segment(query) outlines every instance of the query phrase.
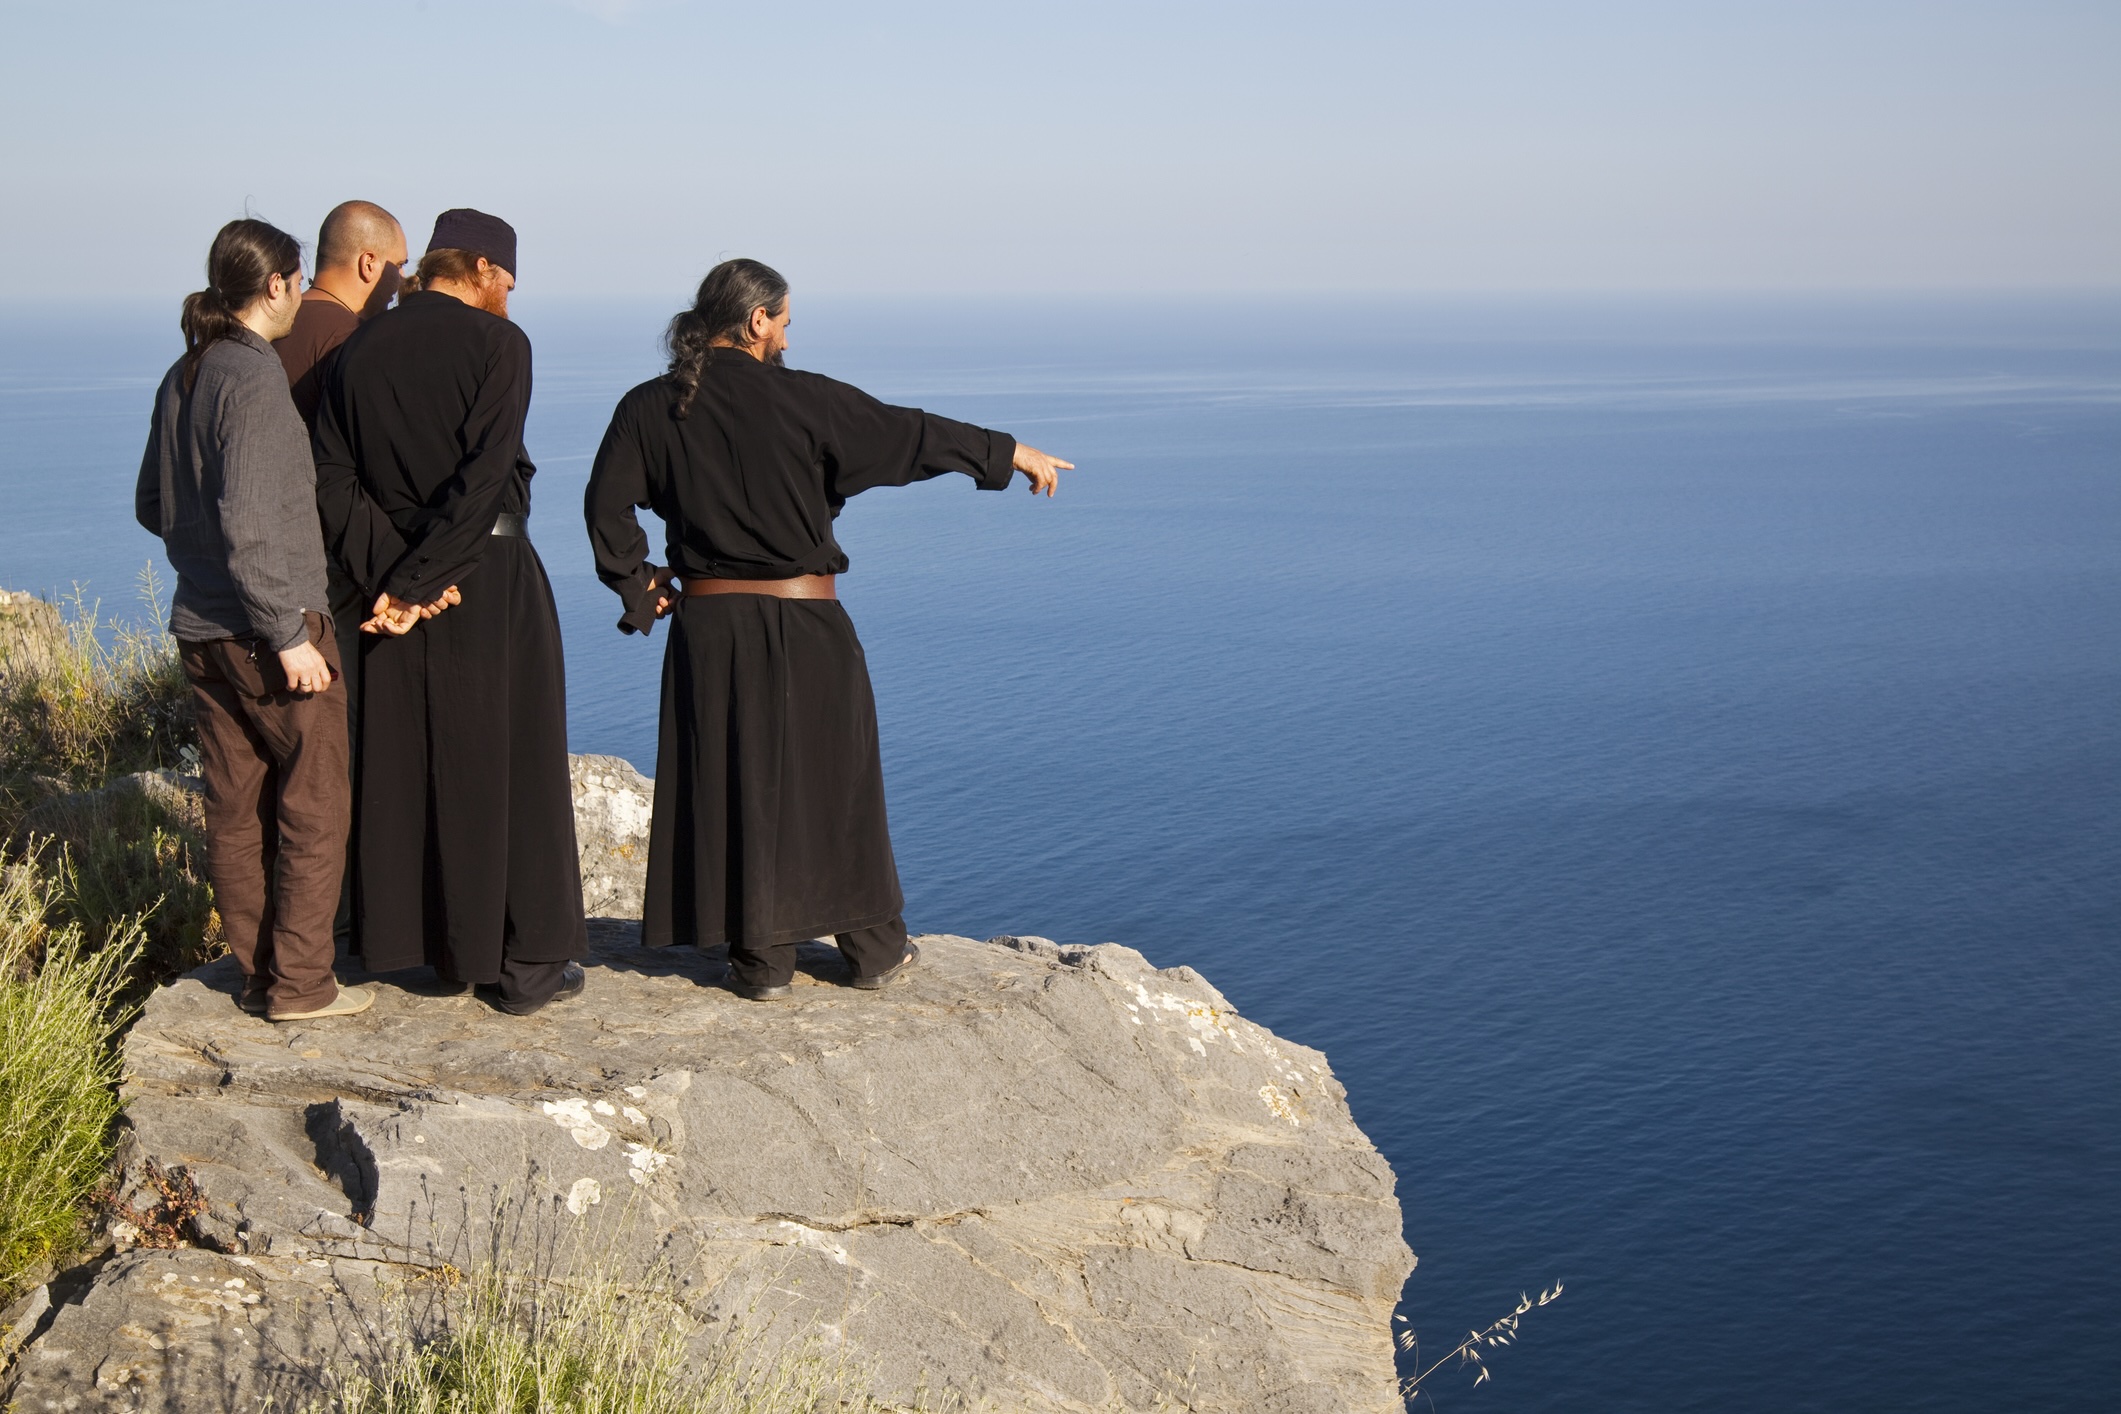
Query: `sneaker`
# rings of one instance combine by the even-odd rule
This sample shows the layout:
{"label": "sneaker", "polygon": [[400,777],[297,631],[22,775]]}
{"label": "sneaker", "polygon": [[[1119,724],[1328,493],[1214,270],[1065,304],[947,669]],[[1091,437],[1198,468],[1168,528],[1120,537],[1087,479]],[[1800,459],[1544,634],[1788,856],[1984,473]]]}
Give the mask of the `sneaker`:
{"label": "sneaker", "polygon": [[904,954],[898,963],[884,972],[870,977],[855,976],[849,983],[854,988],[866,990],[880,990],[904,977],[915,965],[919,957],[918,945],[909,941]]}
{"label": "sneaker", "polygon": [[367,1010],[373,1003],[375,994],[367,988],[356,986],[341,986],[332,1001],[321,1008],[299,1012],[266,1012],[267,1019],[274,1022],[300,1021],[358,1014]]}

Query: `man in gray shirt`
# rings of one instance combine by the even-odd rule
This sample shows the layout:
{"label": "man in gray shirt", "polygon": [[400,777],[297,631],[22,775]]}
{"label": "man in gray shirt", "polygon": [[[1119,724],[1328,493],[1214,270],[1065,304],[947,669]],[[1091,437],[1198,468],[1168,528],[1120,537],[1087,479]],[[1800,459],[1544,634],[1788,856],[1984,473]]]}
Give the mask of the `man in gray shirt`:
{"label": "man in gray shirt", "polygon": [[208,288],[186,298],[182,321],[188,350],[160,384],[136,492],[139,523],[162,538],[178,579],[170,618],[199,719],[210,877],[230,948],[246,974],[244,1008],[278,1021],[354,1014],[373,1001],[366,989],[336,985],[333,932],[351,805],[347,768],[346,695],[338,673],[309,438],[271,340],[287,334],[300,303],[300,246],[264,221],[229,222],[216,237],[208,257]]}

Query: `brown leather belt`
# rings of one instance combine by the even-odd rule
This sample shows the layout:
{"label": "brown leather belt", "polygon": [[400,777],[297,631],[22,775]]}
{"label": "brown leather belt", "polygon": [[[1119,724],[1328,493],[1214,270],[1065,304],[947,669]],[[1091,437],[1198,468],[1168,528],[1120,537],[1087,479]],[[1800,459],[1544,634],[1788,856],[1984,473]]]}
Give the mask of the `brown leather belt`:
{"label": "brown leather belt", "polygon": [[687,597],[721,594],[757,594],[790,599],[815,599],[836,600],[835,575],[803,575],[784,579],[687,579],[682,582],[682,593]]}

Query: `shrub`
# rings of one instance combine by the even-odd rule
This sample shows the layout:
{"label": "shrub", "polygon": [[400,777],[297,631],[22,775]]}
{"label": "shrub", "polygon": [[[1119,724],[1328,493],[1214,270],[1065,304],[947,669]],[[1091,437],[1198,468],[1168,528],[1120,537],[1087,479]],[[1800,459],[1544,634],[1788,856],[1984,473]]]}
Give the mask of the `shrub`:
{"label": "shrub", "polygon": [[190,692],[172,641],[159,625],[159,585],[150,566],[141,576],[142,594],[157,617],[144,626],[105,626],[96,607],[74,595],[63,618],[54,607],[24,595],[7,595],[0,605],[0,834],[12,834],[30,808],[56,796],[101,786],[115,774],[189,766],[196,762],[196,731]]}
{"label": "shrub", "polygon": [[57,842],[56,887],[48,902],[58,920],[78,924],[91,948],[135,925],[145,925],[138,988],[143,991],[219,954],[220,931],[204,869],[204,829],[198,798],[176,782],[174,768],[194,767],[198,754],[190,691],[171,639],[158,627],[160,588],[150,567],[141,575],[141,593],[153,618],[145,627],[107,627],[77,592],[66,611],[30,595],[0,592],[0,838]]}
{"label": "shrub", "polygon": [[57,843],[53,906],[60,920],[79,925],[91,947],[135,925],[144,935],[134,985],[141,994],[221,954],[225,947],[205,870],[204,829],[199,797],[170,781],[151,776],[124,777],[104,789],[50,802],[31,813],[23,830],[35,840]]}
{"label": "shrub", "polygon": [[63,1253],[80,1232],[87,1198],[105,1179],[117,1102],[118,1059],[112,1042],[132,1013],[119,999],[143,944],[137,920],[117,926],[98,948],[88,947],[79,924],[53,922],[57,881],[45,876],[34,854],[0,865],[0,1299],[11,1293],[42,1264]]}

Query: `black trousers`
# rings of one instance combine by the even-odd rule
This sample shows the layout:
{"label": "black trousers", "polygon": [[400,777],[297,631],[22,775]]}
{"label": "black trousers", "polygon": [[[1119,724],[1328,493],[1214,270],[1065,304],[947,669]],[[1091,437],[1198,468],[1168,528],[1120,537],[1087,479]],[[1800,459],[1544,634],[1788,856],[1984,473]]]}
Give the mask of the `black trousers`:
{"label": "black trousers", "polygon": [[[902,918],[894,917],[884,924],[836,935],[836,941],[845,959],[859,976],[876,976],[899,964],[904,955],[909,937]],[[730,969],[735,980],[748,986],[776,986],[788,984],[793,976],[798,944],[791,942],[764,946],[730,943]]]}
{"label": "black trousers", "polygon": [[566,743],[564,671],[558,620],[544,570],[528,539],[495,536],[461,586],[462,602],[400,637],[369,636],[363,646],[355,938],[365,965],[377,973],[433,964],[442,975],[474,983],[504,983],[504,964],[557,964],[588,957]]}
{"label": "black trousers", "polygon": [[[643,931],[649,946],[731,947],[740,973],[778,948],[825,936],[858,939],[873,929],[892,929],[904,906],[889,835],[874,701],[863,650],[843,606],[831,600],[788,600],[759,593],[686,597],[668,621]],[[842,944],[865,958],[879,947],[895,961],[887,936],[885,942]]]}
{"label": "black trousers", "polygon": [[[358,626],[369,618],[372,604],[334,564],[328,577],[334,632],[340,655],[341,686],[344,690],[347,717],[349,800],[357,788],[359,767],[362,637]],[[342,953],[354,952],[353,931],[356,836],[350,829],[340,897],[334,924],[335,949]]]}

